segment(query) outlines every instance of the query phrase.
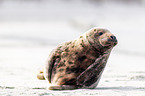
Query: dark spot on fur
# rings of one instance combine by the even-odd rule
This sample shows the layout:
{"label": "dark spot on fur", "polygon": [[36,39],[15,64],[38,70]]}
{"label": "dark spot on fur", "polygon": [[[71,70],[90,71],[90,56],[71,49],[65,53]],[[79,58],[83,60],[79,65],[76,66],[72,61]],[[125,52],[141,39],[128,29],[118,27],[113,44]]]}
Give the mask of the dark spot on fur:
{"label": "dark spot on fur", "polygon": [[81,56],[83,57],[79,57],[78,60],[78,61],[82,62],[83,61],[88,57],[85,56]]}
{"label": "dark spot on fur", "polygon": [[59,69],[58,72],[60,72],[64,71],[64,69]]}
{"label": "dark spot on fur", "polygon": [[68,74],[72,73],[70,71],[70,68],[68,66],[66,69],[66,73]]}
{"label": "dark spot on fur", "polygon": [[62,46],[57,47],[60,48],[62,48]]}
{"label": "dark spot on fur", "polygon": [[56,56],[56,58],[60,58],[60,56]]}
{"label": "dark spot on fur", "polygon": [[71,80],[66,79],[62,82],[65,82],[65,85],[76,85],[76,79],[69,79]]}
{"label": "dark spot on fur", "polygon": [[96,31],[96,29],[93,30]]}
{"label": "dark spot on fur", "polygon": [[57,67],[59,68],[65,66],[67,66],[63,63],[60,63]]}
{"label": "dark spot on fur", "polygon": [[79,52],[74,53],[77,55],[78,53]]}
{"label": "dark spot on fur", "polygon": [[83,47],[85,46],[81,43],[79,44]]}
{"label": "dark spot on fur", "polygon": [[64,62],[66,62],[65,59]]}
{"label": "dark spot on fur", "polygon": [[73,64],[73,62],[68,62],[69,64]]}
{"label": "dark spot on fur", "polygon": [[90,45],[93,45],[91,42]]}
{"label": "dark spot on fur", "polygon": [[68,52],[69,50],[68,49],[70,48],[66,48],[65,51]]}
{"label": "dark spot on fur", "polygon": [[53,73],[56,74],[57,73],[55,68],[54,70],[53,68]]}
{"label": "dark spot on fur", "polygon": [[71,44],[71,42],[68,42],[67,45]]}
{"label": "dark spot on fur", "polygon": [[72,73],[76,73],[80,72],[80,67],[75,67],[71,68],[67,67],[66,70],[67,75],[68,74]]}
{"label": "dark spot on fur", "polygon": [[53,56],[52,59],[56,59],[56,56]]}

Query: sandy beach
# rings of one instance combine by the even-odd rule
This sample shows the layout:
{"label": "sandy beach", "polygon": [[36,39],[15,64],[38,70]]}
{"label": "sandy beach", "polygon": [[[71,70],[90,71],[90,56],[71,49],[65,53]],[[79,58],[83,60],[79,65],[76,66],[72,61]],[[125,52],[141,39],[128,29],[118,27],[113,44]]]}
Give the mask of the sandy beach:
{"label": "sandy beach", "polygon": [[129,95],[136,96],[144,96],[144,92],[145,88],[144,86],[145,82],[144,83],[145,78],[144,73],[144,66],[143,68],[144,61],[144,57],[133,56],[129,55],[120,54],[114,50],[111,55],[108,62],[102,77],[98,86],[96,89],[84,89],[61,91],[51,91],[47,90],[48,83],[44,80],[39,80],[35,77],[38,72],[43,66],[47,58],[50,51],[54,46],[32,46],[30,47],[11,47],[7,48],[7,47],[0,48],[1,58],[1,63],[0,71],[1,69],[0,78],[1,82],[0,83],[0,88],[1,90],[0,95],[3,96],[27,96],[25,95],[34,96],[58,96],[56,95],[65,96],[73,96],[77,95],[86,96],[92,96],[101,95],[105,96],[108,94],[114,96],[116,95],[121,96],[131,96]]}

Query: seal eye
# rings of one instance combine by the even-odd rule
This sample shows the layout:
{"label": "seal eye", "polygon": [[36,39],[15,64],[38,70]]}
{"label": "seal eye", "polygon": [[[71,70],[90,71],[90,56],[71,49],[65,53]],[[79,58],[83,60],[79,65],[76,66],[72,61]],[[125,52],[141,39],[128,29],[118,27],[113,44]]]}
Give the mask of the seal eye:
{"label": "seal eye", "polygon": [[96,38],[99,36],[103,35],[103,32],[101,31],[99,32],[98,32],[93,36]]}
{"label": "seal eye", "polygon": [[103,32],[102,32],[97,33],[101,36],[102,34],[103,36]]}

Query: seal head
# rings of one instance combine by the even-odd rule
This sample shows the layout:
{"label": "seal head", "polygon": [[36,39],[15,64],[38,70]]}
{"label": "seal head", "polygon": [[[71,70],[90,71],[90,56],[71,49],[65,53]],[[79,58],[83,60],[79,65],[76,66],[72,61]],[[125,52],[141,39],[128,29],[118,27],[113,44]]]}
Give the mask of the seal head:
{"label": "seal head", "polygon": [[101,28],[94,28],[96,29],[92,28],[94,29],[88,30],[90,31],[86,33],[86,38],[90,44],[91,45],[96,49],[101,52],[104,52],[109,49],[115,47],[113,46],[117,45],[118,42],[116,38],[109,30]]}

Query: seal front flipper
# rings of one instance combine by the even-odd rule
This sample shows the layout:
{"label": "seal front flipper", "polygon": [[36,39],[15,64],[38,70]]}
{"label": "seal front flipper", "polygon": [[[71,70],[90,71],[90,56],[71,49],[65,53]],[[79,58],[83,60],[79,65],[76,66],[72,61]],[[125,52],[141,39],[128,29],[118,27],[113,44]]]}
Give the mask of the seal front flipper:
{"label": "seal front flipper", "polygon": [[92,64],[83,72],[78,76],[76,82],[77,80],[77,85],[83,86],[81,87],[84,88],[95,88],[99,82],[101,75],[105,67],[107,60],[109,56],[109,52],[108,54],[101,55],[100,57],[96,59],[96,61]]}

